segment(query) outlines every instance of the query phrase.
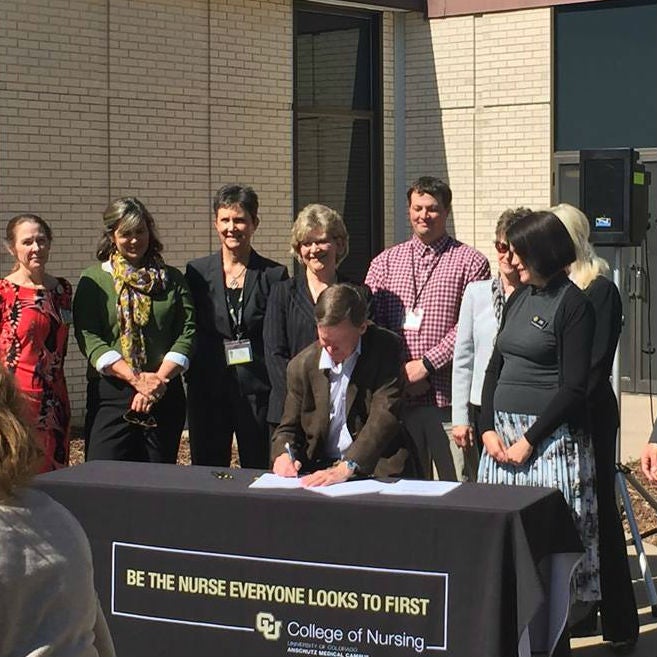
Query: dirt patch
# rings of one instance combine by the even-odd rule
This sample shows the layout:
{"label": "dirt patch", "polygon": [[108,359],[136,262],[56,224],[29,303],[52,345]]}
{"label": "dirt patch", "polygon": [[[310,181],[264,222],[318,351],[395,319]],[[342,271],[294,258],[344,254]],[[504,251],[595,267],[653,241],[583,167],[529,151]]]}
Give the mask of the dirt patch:
{"label": "dirt patch", "polygon": [[[84,462],[84,441],[82,437],[82,428],[74,427],[72,431],[72,437],[70,449],[70,465],[76,465]],[[180,465],[190,465],[191,461],[188,432],[184,431],[182,435],[178,455],[177,463]],[[231,467],[239,467],[239,458],[235,443],[234,442],[232,456]]]}
{"label": "dirt patch", "polygon": [[[632,505],[638,528],[642,535],[653,530],[657,527],[657,513],[643,497],[638,491],[636,491],[630,482],[626,479],[628,492]],[[641,471],[640,465],[640,461],[634,461],[627,464],[627,466],[637,480],[647,491],[657,502],[657,485],[649,483]],[[645,541],[657,546],[657,534],[653,534],[644,538]],[[630,528],[625,518],[623,522],[626,533],[630,533]]]}

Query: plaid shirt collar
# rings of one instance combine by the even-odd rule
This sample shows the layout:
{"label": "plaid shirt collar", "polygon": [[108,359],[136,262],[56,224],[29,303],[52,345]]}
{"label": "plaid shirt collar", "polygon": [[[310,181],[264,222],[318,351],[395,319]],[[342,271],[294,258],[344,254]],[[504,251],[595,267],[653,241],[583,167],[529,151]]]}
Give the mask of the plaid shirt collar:
{"label": "plaid shirt collar", "polygon": [[451,236],[446,233],[443,236],[426,245],[414,233],[410,240],[411,246],[415,254],[421,257],[426,254],[427,250],[433,251],[434,255],[439,255],[444,252],[449,244],[451,244],[452,240]]}

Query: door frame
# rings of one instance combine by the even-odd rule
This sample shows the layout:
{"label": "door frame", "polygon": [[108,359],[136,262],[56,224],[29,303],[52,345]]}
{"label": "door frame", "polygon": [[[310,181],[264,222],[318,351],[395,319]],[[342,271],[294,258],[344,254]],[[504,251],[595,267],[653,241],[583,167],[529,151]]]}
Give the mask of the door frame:
{"label": "door frame", "polygon": [[[384,168],[383,145],[383,12],[374,11],[295,0],[293,4],[293,100],[292,104],[293,124],[293,210],[295,218],[300,209],[299,204],[298,174],[299,160],[298,154],[299,140],[298,124],[304,115],[331,118],[339,118],[368,119],[370,127],[369,133],[370,145],[370,215],[369,219],[370,241],[369,247],[372,258],[383,249],[384,229]],[[297,81],[297,28],[299,11],[353,17],[370,21],[370,88],[371,110],[351,110],[324,108],[320,111],[313,108],[299,106],[296,99]]]}

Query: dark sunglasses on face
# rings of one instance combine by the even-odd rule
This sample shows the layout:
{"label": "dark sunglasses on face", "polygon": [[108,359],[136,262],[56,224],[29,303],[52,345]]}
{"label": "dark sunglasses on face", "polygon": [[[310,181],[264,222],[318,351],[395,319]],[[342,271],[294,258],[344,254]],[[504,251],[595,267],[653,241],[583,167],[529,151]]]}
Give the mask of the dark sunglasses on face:
{"label": "dark sunglasses on face", "polygon": [[508,253],[510,248],[508,243],[500,241],[495,241],[494,244],[495,248],[498,253],[503,254]]}

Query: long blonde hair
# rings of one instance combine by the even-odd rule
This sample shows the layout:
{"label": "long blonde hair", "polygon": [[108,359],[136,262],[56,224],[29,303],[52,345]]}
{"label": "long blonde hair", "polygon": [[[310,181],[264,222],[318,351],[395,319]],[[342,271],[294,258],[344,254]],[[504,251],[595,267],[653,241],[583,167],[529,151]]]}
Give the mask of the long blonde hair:
{"label": "long blonde hair", "polygon": [[561,220],[567,230],[575,246],[577,257],[570,267],[570,279],[581,289],[586,289],[599,275],[606,275],[609,271],[609,266],[606,260],[597,255],[594,248],[589,242],[590,228],[589,222],[585,214],[577,208],[567,203],[562,203],[549,209]]}
{"label": "long blonde hair", "polygon": [[24,418],[23,399],[15,384],[13,375],[0,364],[0,501],[5,501],[12,497],[16,488],[27,484],[36,471],[43,457],[43,453]]}

